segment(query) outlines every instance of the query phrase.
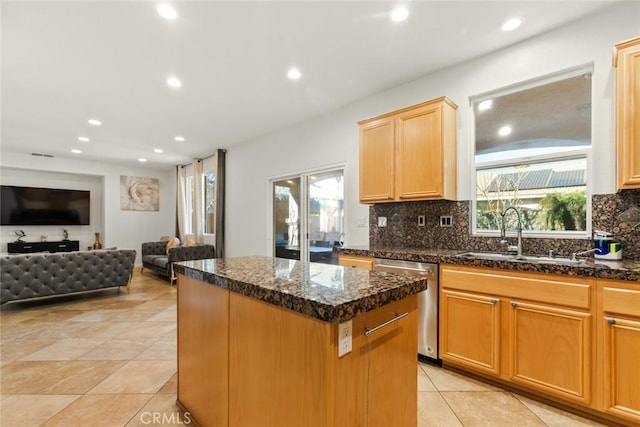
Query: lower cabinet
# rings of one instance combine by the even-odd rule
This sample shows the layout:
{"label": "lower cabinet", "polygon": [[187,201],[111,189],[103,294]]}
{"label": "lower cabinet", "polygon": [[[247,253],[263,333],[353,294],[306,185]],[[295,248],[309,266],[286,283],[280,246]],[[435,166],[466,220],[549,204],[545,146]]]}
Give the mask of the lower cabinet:
{"label": "lower cabinet", "polygon": [[601,409],[613,415],[640,425],[640,284],[631,282],[599,280],[598,285],[600,339],[602,351],[602,361],[599,365],[603,379]]}
{"label": "lower cabinet", "polygon": [[345,267],[358,268],[373,270],[374,268],[374,258],[370,257],[362,256],[348,255],[344,255],[340,254],[338,257],[338,264]]}
{"label": "lower cabinet", "polygon": [[455,362],[479,371],[498,376],[500,369],[500,299],[496,297],[453,291],[444,288],[441,292],[441,324],[448,326],[443,329],[441,347],[441,357],[446,360]]}
{"label": "lower cabinet", "polygon": [[592,315],[587,312],[557,308],[546,305],[516,301],[510,301],[511,313],[509,317],[510,345],[510,367],[508,375],[511,381],[562,398],[586,404],[590,404],[591,376],[592,357],[591,359]]}
{"label": "lower cabinet", "polygon": [[441,356],[446,365],[452,365],[544,393],[549,396],[589,406],[593,402],[592,369],[595,351],[592,345],[595,339],[592,296],[595,283],[594,279],[535,273],[511,272],[504,270],[458,266],[442,264],[440,270],[440,340]]}

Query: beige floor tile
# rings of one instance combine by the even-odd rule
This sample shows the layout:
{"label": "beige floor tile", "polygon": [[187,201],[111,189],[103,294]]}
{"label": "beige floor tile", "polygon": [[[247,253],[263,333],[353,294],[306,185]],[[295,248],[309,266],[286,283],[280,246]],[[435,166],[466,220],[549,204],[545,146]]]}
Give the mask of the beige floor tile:
{"label": "beige floor tile", "polygon": [[48,338],[58,338],[56,337],[47,336],[43,334],[40,336],[35,336],[35,333],[43,329],[48,330],[59,327],[59,323],[49,322],[41,322],[33,319],[29,319],[18,323],[7,325],[4,324],[4,319],[0,327],[0,336],[3,342],[5,342],[13,339],[26,338],[34,339],[41,338],[45,339]]}
{"label": "beige floor tile", "polygon": [[446,369],[427,364],[421,364],[422,367],[438,391],[482,391],[497,390],[497,388]]}
{"label": "beige floor tile", "polygon": [[462,427],[462,424],[442,397],[438,391],[431,391],[429,392],[418,392],[418,427]]}
{"label": "beige floor tile", "polygon": [[128,339],[114,338],[104,343],[79,357],[78,360],[131,360],[137,357],[154,343],[158,340],[155,338],[146,338]]}
{"label": "beige floor tile", "polygon": [[140,354],[134,359],[138,360],[177,360],[177,342],[158,341],[152,345]]}
{"label": "beige floor tile", "polygon": [[33,319],[39,321],[54,322],[58,322],[67,320],[75,317],[84,313],[84,310],[60,309],[42,314]]}
{"label": "beige floor tile", "polygon": [[9,427],[13,426],[28,427],[32,426],[37,427],[62,410],[81,396],[77,395],[10,395],[1,401],[0,406],[0,425]]}
{"label": "beige floor tile", "polygon": [[417,388],[419,392],[423,391],[427,392],[428,391],[437,391],[435,387],[423,369],[419,363],[417,368],[418,376],[418,388]]}
{"label": "beige floor tile", "polygon": [[50,339],[15,339],[4,343],[0,344],[0,360],[5,361],[11,361],[20,359],[57,342],[56,340]]}
{"label": "beige floor tile", "polygon": [[519,395],[514,396],[519,400],[529,409],[534,413],[546,424],[550,427],[574,427],[597,426],[604,426],[604,425],[596,422],[561,410],[536,401]]}
{"label": "beige floor tile", "polygon": [[97,310],[84,311],[80,314],[68,320],[76,322],[101,322],[108,321],[116,317],[118,313],[113,310],[95,309]]}
{"label": "beige floor tile", "polygon": [[101,308],[105,310],[109,310],[113,309],[115,310],[130,309],[134,309],[144,303],[143,301],[129,300],[119,300],[105,305]]}
{"label": "beige floor tile", "polygon": [[122,367],[127,362],[121,361],[16,361],[0,369],[0,390],[5,394],[84,394]]}
{"label": "beige floor tile", "polygon": [[147,321],[150,317],[154,316],[154,313],[145,311],[138,311],[130,309],[120,309],[118,310],[112,310],[114,313],[113,321],[122,322],[136,322]]}
{"label": "beige floor tile", "polygon": [[75,334],[77,334],[91,326],[89,324],[80,322],[72,322],[68,321],[63,323],[61,322],[53,323],[45,325],[40,325],[33,327],[30,333],[23,336],[23,338],[30,339],[48,339],[46,338],[56,339],[73,338]]}
{"label": "beige floor tile", "polygon": [[176,361],[157,361],[130,361],[125,365],[88,392],[92,394],[142,393],[156,393],[176,372]]}
{"label": "beige floor tile", "polygon": [[125,426],[149,400],[153,396],[149,394],[125,394],[121,395],[85,395],[81,397],[61,411],[55,416],[42,425],[44,427],[80,426],[107,427]]}
{"label": "beige floor tile", "polygon": [[171,322],[166,321],[160,322],[155,322],[147,321],[141,323],[137,326],[121,336],[123,338],[150,338],[152,337],[159,338],[174,330],[177,326],[175,321]]}
{"label": "beige floor tile", "polygon": [[153,321],[176,321],[177,317],[177,308],[175,302],[168,307],[164,309],[148,319],[148,320]]}
{"label": "beige floor tile", "polygon": [[543,422],[521,402],[510,393],[502,391],[490,391],[488,392],[442,392],[441,394],[454,413],[465,427],[511,427],[546,426]]}
{"label": "beige floor tile", "polygon": [[177,344],[177,328],[176,328],[165,335],[158,340],[161,341],[176,342]]}
{"label": "beige floor tile", "polygon": [[87,323],[88,327],[80,330],[72,334],[72,338],[102,338],[106,340],[118,337],[129,331],[131,328],[136,326],[137,322],[113,321],[97,323]]}
{"label": "beige floor tile", "polygon": [[165,393],[173,394],[177,394],[177,374],[176,374],[170,378],[162,387],[158,392],[158,393],[167,394]]}
{"label": "beige floor tile", "polygon": [[135,306],[135,310],[144,311],[151,311],[155,313],[158,313],[168,308],[176,307],[176,301],[157,299],[153,299],[142,304],[136,307]]}
{"label": "beige floor tile", "polygon": [[125,427],[141,427],[155,424],[170,427],[175,427],[192,425],[189,412],[183,413],[176,404],[176,394],[157,394],[140,410]]}
{"label": "beige floor tile", "polygon": [[37,360],[73,360],[79,357],[97,347],[105,341],[105,339],[78,339],[72,338],[70,339],[64,339],[57,341],[53,344],[29,355],[23,358],[22,360],[36,361]]}

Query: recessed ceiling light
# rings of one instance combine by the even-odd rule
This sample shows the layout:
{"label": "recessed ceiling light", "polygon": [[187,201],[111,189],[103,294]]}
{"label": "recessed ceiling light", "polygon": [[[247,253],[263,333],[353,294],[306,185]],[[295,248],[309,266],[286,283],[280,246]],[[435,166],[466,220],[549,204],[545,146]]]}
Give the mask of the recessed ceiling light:
{"label": "recessed ceiling light", "polygon": [[138,161],[141,162],[147,162],[147,159],[145,158],[139,158]]}
{"label": "recessed ceiling light", "polygon": [[99,126],[103,123],[102,122],[96,119],[90,119],[89,118],[88,123],[95,126]]}
{"label": "recessed ceiling light", "polygon": [[163,153],[163,150],[159,148],[155,148],[154,151],[156,153]]}
{"label": "recessed ceiling light", "polygon": [[519,27],[522,23],[522,19],[520,18],[513,18],[509,19],[503,23],[501,29],[506,32],[514,30]]}
{"label": "recessed ceiling light", "polygon": [[291,68],[287,73],[287,77],[292,80],[296,80],[300,79],[302,75],[300,70],[296,68]]}
{"label": "recessed ceiling light", "polygon": [[501,136],[506,136],[512,133],[512,128],[509,126],[504,126],[499,129],[498,134]]}
{"label": "recessed ceiling light", "polygon": [[397,7],[391,12],[390,19],[394,22],[401,22],[407,19],[409,13],[407,9],[404,7]]}
{"label": "recessed ceiling light", "polygon": [[78,140],[84,142],[88,142],[91,140],[87,137],[81,137],[83,136],[79,137],[78,136]]}
{"label": "recessed ceiling light", "polygon": [[177,13],[176,11],[171,5],[167,4],[161,4],[157,6],[157,12],[164,18],[169,20],[173,20],[177,18]]}
{"label": "recessed ceiling light", "polygon": [[182,136],[176,136],[174,139],[175,141],[180,142],[184,142],[185,140],[186,139]]}
{"label": "recessed ceiling light", "polygon": [[492,100],[484,100],[478,104],[478,110],[480,111],[484,111],[492,108]]}
{"label": "recessed ceiling light", "polygon": [[182,82],[176,77],[174,76],[168,77],[166,81],[169,86],[173,88],[179,88],[182,86]]}
{"label": "recessed ceiling light", "polygon": [[75,154],[81,154],[82,152],[81,150],[77,149],[72,149],[71,152]]}

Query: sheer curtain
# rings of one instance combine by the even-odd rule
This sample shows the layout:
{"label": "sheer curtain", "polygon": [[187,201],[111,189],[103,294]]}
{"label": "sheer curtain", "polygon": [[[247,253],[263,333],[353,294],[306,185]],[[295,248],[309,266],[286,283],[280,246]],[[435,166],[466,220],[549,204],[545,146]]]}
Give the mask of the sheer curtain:
{"label": "sheer curtain", "polygon": [[178,165],[177,168],[177,235],[181,241],[186,241],[186,224],[185,220],[186,204],[186,166],[182,165]]}
{"label": "sheer curtain", "polygon": [[193,163],[193,220],[192,224],[195,241],[198,243],[204,243],[204,191],[203,186],[204,186],[203,163],[201,159],[196,159]]}

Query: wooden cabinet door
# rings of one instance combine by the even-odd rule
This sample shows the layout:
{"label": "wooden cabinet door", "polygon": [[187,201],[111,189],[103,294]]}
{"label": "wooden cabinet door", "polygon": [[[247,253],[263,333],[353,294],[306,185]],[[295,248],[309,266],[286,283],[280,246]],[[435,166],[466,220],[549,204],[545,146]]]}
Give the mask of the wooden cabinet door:
{"label": "wooden cabinet door", "polygon": [[338,255],[338,265],[351,268],[361,268],[369,270],[374,270],[374,259],[370,257],[361,256],[345,255]]}
{"label": "wooden cabinet door", "polygon": [[477,371],[498,376],[500,368],[500,299],[492,297],[448,290],[444,288],[441,292],[440,309],[440,323],[441,327],[440,342],[440,350],[441,358],[446,362],[462,365]]}
{"label": "wooden cabinet door", "polygon": [[394,117],[386,117],[360,125],[360,160],[359,171],[360,201],[364,203],[391,201],[395,199],[395,171],[394,152],[395,148],[394,139]]}
{"label": "wooden cabinet door", "polygon": [[591,313],[551,307],[537,304],[511,301],[512,310],[510,317],[511,344],[510,359],[510,379],[514,382],[557,396],[587,405],[591,400]]}
{"label": "wooden cabinet door", "polygon": [[616,101],[617,133],[618,189],[640,188],[640,37],[617,45]]}
{"label": "wooden cabinet door", "polygon": [[602,319],[606,324],[604,330],[604,393],[605,410],[615,415],[640,424],[640,321],[609,317]]}
{"label": "wooden cabinet door", "polygon": [[442,105],[438,103],[406,111],[397,116],[397,194],[400,199],[405,200],[443,197],[443,182],[444,178],[443,169],[442,124]]}
{"label": "wooden cabinet door", "polygon": [[[353,319],[353,352],[339,358],[336,364],[336,426],[401,427],[415,427],[417,423],[417,379],[416,375],[417,351],[417,294],[404,299],[365,313]],[[399,320],[368,334],[364,333],[395,318]],[[406,313],[404,317],[398,317]]]}

